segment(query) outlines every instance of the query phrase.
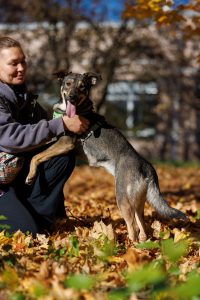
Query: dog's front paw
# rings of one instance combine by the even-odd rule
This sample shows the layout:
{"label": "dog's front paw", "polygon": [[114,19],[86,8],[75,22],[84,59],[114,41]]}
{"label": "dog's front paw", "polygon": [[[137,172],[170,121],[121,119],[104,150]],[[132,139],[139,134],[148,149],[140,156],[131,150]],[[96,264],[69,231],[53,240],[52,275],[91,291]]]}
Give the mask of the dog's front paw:
{"label": "dog's front paw", "polygon": [[34,181],[34,177],[32,177],[28,175],[26,178],[25,183],[25,184],[30,185],[32,185]]}
{"label": "dog's front paw", "polygon": [[145,242],[147,239],[147,235],[144,233],[140,233],[139,236],[139,242]]}

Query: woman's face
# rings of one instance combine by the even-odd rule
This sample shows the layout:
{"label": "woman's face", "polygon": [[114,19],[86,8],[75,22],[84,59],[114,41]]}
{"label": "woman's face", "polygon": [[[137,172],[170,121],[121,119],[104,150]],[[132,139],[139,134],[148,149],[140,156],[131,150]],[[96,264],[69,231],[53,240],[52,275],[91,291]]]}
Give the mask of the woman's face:
{"label": "woman's face", "polygon": [[6,48],[0,49],[0,80],[5,83],[8,84],[18,85],[24,83],[26,72],[27,67],[26,63],[25,56],[21,48],[15,47],[9,47],[11,48]]}

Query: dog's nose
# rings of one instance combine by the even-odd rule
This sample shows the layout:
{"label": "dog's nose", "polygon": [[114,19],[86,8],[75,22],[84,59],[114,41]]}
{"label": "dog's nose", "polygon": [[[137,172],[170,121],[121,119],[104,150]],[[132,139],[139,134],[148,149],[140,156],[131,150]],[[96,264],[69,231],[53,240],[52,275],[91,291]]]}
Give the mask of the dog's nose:
{"label": "dog's nose", "polygon": [[69,99],[72,104],[75,103],[78,98],[78,96],[76,95],[69,95]]}

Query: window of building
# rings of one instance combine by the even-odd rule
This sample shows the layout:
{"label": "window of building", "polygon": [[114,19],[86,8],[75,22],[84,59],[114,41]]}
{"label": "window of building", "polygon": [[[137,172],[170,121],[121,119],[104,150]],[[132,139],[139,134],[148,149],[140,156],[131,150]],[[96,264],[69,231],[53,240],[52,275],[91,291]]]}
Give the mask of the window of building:
{"label": "window of building", "polygon": [[155,134],[156,116],[154,112],[154,108],[157,103],[158,97],[158,88],[156,82],[128,82],[122,81],[120,82],[114,82],[109,85],[106,99],[107,103],[106,118],[110,120],[110,122],[118,127],[124,131],[129,135],[133,135],[146,138],[153,136]]}

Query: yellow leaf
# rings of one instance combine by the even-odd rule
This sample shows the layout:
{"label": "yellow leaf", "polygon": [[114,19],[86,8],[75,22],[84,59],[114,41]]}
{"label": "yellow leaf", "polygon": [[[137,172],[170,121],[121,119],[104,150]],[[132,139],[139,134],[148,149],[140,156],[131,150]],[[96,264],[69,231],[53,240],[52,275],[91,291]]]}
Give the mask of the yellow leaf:
{"label": "yellow leaf", "polygon": [[174,243],[180,242],[179,241],[184,239],[188,237],[189,234],[188,233],[184,231],[180,231],[179,229],[175,228],[171,231],[174,233]]}
{"label": "yellow leaf", "polygon": [[2,273],[1,280],[7,285],[9,289],[13,289],[17,287],[19,283],[19,280],[18,275],[15,269],[10,267],[11,266],[6,265],[5,268],[5,269]]}
{"label": "yellow leaf", "polygon": [[188,182],[187,183],[183,185],[183,189],[187,190],[191,188],[191,184],[192,183]]}
{"label": "yellow leaf", "polygon": [[126,260],[122,257],[114,256],[112,256],[108,258],[108,261],[112,263],[120,263],[125,261]]}
{"label": "yellow leaf", "polygon": [[140,261],[141,260],[141,256],[139,251],[136,249],[132,248],[128,248],[126,252],[123,256],[124,260],[126,261],[128,265],[131,269],[136,267]]}
{"label": "yellow leaf", "polygon": [[12,241],[11,238],[5,236],[4,231],[1,231],[0,234],[0,245],[4,245],[10,243]]}
{"label": "yellow leaf", "polygon": [[158,23],[163,23],[161,24],[165,23],[169,23],[168,18],[167,19],[166,15],[162,15],[164,16],[159,17],[157,20]]}
{"label": "yellow leaf", "polygon": [[157,4],[160,3],[154,0],[153,0],[151,1],[150,1],[148,5],[149,5],[149,6],[152,10],[157,12],[161,10],[160,6]]}

